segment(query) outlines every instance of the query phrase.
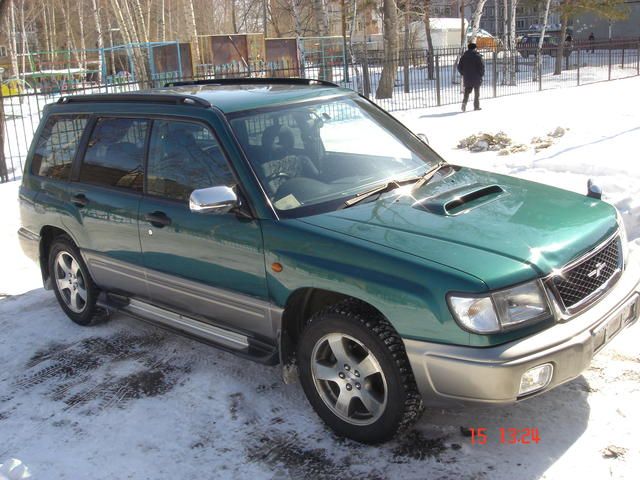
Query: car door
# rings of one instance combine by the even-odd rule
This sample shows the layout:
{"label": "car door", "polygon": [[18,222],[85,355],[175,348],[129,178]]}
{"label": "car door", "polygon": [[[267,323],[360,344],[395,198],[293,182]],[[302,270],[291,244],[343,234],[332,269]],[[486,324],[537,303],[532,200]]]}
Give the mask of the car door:
{"label": "car door", "polygon": [[95,120],[77,171],[72,176],[66,203],[69,210],[63,221],[78,243],[92,276],[98,285],[104,289],[129,295],[148,297],[140,246],[138,223],[139,208],[142,197],[144,151],[150,124],[149,120],[139,118],[99,117]]}
{"label": "car door", "polygon": [[146,188],[140,211],[140,239],[150,295],[154,303],[188,314],[196,315],[214,323],[268,337],[273,333],[269,316],[262,236],[259,221],[230,212],[222,214],[193,213],[189,207],[189,198],[192,190],[221,185],[236,187],[237,182],[213,131],[203,123],[161,119],[155,119],[152,126],[146,169]]}

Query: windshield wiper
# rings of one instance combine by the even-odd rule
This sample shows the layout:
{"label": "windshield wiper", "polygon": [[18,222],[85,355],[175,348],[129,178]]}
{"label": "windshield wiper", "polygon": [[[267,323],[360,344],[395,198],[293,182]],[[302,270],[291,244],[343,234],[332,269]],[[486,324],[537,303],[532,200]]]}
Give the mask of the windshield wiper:
{"label": "windshield wiper", "polygon": [[359,193],[354,197],[344,202],[343,208],[347,208],[357,204],[374,195],[388,192],[407,184],[413,183],[421,179],[423,177],[411,177],[411,178],[400,180],[393,180],[377,186],[369,190]]}
{"label": "windshield wiper", "polygon": [[414,183],[412,189],[416,189],[430,181],[438,171],[448,165],[446,161],[441,161],[421,175],[401,180],[392,180],[377,186],[369,190],[359,193],[354,197],[344,202],[343,208],[348,208],[361,202],[375,195],[389,192],[402,186]]}
{"label": "windshield wiper", "polygon": [[415,190],[421,187],[430,181],[435,175],[439,171],[444,168],[450,165],[444,161],[440,161],[440,162],[430,169],[425,172],[413,186],[411,190]]}

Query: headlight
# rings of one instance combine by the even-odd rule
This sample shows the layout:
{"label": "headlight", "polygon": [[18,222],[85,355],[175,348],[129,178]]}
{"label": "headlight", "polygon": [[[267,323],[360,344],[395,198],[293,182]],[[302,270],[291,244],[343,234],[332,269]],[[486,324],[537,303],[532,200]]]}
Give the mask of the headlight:
{"label": "headlight", "polygon": [[448,296],[449,305],[455,319],[467,330],[483,334],[494,333],[537,321],[550,316],[550,311],[547,299],[540,281],[536,280],[521,285],[482,296],[466,296],[453,294]]}
{"label": "headlight", "polygon": [[620,211],[616,209],[616,216],[619,229],[620,238],[622,249],[623,261],[626,262],[628,251],[628,241],[626,232],[626,228]]}

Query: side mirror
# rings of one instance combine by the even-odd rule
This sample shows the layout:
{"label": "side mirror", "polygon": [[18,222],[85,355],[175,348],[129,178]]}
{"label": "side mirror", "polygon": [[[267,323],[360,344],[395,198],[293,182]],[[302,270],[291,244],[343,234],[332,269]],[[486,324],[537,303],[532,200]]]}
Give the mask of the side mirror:
{"label": "side mirror", "polygon": [[421,140],[421,141],[427,145],[429,145],[429,141],[427,135],[423,133],[418,133],[417,135]]}
{"label": "side mirror", "polygon": [[227,186],[215,186],[192,191],[190,197],[189,204],[191,212],[200,213],[223,214],[238,206],[238,198],[233,189]]}

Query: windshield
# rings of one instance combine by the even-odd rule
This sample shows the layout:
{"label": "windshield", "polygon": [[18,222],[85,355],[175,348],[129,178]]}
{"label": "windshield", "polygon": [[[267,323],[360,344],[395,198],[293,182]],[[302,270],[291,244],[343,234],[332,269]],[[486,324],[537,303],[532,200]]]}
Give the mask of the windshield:
{"label": "windshield", "polygon": [[281,217],[296,217],[334,210],[359,193],[392,180],[402,180],[421,175],[440,160],[434,152],[388,115],[368,102],[356,97],[342,97],[335,99],[248,112],[241,112],[231,117],[231,125],[270,200]]}

